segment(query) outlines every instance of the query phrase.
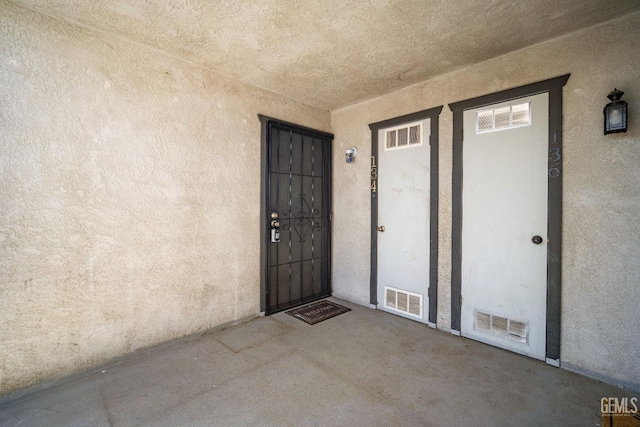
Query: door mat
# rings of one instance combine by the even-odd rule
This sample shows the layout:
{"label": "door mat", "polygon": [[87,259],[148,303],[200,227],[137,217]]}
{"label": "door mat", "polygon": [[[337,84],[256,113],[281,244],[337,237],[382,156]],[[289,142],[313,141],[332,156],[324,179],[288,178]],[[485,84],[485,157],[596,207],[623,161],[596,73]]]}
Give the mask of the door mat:
{"label": "door mat", "polygon": [[347,312],[352,310],[351,309],[329,301],[325,300],[306,305],[286,312],[286,313],[303,321],[311,325],[315,324]]}

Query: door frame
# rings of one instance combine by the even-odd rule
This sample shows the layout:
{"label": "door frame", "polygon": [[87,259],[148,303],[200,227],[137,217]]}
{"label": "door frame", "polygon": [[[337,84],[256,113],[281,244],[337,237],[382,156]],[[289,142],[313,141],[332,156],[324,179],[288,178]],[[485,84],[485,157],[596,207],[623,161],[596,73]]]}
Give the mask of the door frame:
{"label": "door frame", "polygon": [[438,176],[438,142],[439,116],[443,106],[433,108],[370,124],[371,136],[371,229],[371,248],[370,295],[370,303],[373,308],[378,306],[377,296],[378,285],[377,274],[378,265],[377,258],[377,242],[378,202],[377,191],[373,189],[377,186],[378,171],[377,167],[378,151],[378,132],[382,129],[399,125],[405,123],[430,119],[430,211],[429,218],[430,222],[429,285],[427,294],[429,299],[428,316],[428,326],[436,328],[437,318],[438,240],[438,199],[439,195]]}
{"label": "door frame", "polygon": [[452,254],[451,287],[451,332],[459,336],[461,332],[462,276],[462,216],[463,138],[464,134],[463,121],[463,114],[465,110],[473,109],[547,92],[549,96],[548,156],[548,187],[547,234],[548,238],[547,253],[547,291],[546,314],[546,362],[559,367],[560,359],[561,300],[562,218],[562,107],[563,97],[562,90],[571,75],[567,74],[558,77],[461,101],[449,104],[450,109],[453,113],[453,156],[452,179]]}
{"label": "door frame", "polygon": [[[334,141],[334,134],[298,125],[264,115],[258,114],[261,125],[261,155],[260,212],[260,313],[265,315],[267,308],[267,290],[269,274],[270,239],[271,219],[268,203],[269,187],[269,169],[268,144],[270,125],[276,125],[285,126],[299,132],[311,133]],[[329,297],[332,290],[331,254],[332,208],[332,144],[329,144],[329,155],[326,159],[326,166],[327,194],[326,203],[329,214],[327,234],[327,246],[328,266],[327,274]]]}

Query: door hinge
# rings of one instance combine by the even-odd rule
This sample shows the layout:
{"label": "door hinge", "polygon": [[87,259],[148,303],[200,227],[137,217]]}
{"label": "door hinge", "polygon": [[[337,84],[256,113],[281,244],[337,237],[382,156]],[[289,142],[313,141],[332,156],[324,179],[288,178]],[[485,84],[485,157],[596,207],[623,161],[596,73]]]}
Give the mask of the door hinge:
{"label": "door hinge", "polygon": [[462,306],[462,296],[460,293],[459,298],[459,305]]}

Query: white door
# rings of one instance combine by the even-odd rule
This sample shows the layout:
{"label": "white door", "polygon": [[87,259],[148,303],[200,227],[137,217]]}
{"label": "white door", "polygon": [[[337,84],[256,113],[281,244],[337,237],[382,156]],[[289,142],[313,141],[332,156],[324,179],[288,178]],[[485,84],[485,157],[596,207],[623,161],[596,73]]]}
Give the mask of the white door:
{"label": "white door", "polygon": [[430,247],[429,243],[430,223],[430,118],[416,122],[408,123],[379,131],[378,168],[378,259],[378,279],[377,290],[378,308],[421,322],[428,323],[428,298]]}
{"label": "white door", "polygon": [[461,335],[538,359],[545,360],[546,326],[547,221],[548,93],[537,95],[464,112],[462,227],[462,276]]}

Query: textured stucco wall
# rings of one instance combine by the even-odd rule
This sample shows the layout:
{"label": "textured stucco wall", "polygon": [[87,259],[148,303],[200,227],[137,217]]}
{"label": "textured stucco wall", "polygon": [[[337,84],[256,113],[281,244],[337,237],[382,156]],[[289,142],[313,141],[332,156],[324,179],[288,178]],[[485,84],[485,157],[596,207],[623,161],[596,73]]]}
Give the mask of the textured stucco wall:
{"label": "textured stucco wall", "polygon": [[143,47],[0,2],[0,395],[51,378],[86,369],[137,349],[258,314],[260,297],[259,273],[260,129],[258,112],[323,130],[330,130],[330,114],[274,94],[227,80],[203,68]]}
{"label": "textured stucco wall", "polygon": [[[452,114],[446,104],[570,73],[571,77],[564,89],[564,181],[562,327],[561,363],[564,367],[626,384],[640,390],[640,248],[640,68],[640,14],[636,13],[623,18],[519,51],[362,103],[332,112],[332,128],[336,136],[334,155],[334,295],[368,305],[369,293],[370,208],[369,182],[370,134],[367,124],[445,104],[440,120],[440,167],[438,329],[450,330]],[[608,101],[606,95],[615,87],[625,91],[624,99],[630,104],[630,130],[625,134],[602,136],[602,109]],[[343,161],[344,149],[353,145],[359,149],[357,162],[348,165]]]}

